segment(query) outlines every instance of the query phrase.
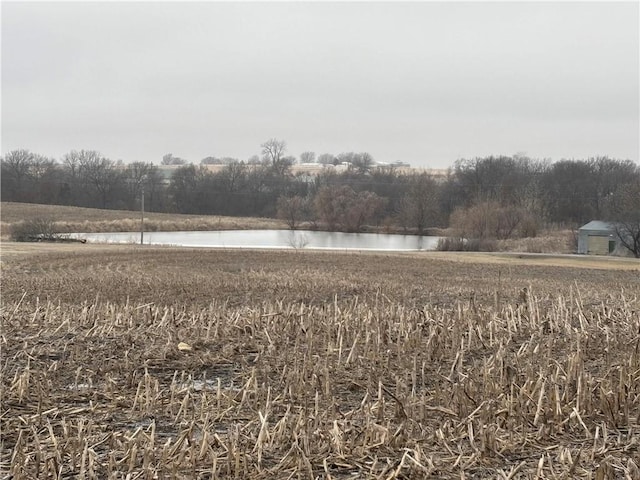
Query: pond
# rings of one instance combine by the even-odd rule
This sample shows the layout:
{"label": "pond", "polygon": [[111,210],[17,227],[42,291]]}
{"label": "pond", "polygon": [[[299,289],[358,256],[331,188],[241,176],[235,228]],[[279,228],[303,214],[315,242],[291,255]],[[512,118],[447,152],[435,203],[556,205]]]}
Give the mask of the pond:
{"label": "pond", "polygon": [[[193,247],[244,248],[260,249],[275,248],[299,248],[349,250],[404,251],[435,250],[440,237],[407,235],[308,231],[274,230],[230,230],[226,231],[191,231],[169,232],[144,232],[144,244]],[[72,238],[85,239],[89,242],[110,243],[140,243],[140,232],[118,232],[116,233],[81,233],[71,234]]]}

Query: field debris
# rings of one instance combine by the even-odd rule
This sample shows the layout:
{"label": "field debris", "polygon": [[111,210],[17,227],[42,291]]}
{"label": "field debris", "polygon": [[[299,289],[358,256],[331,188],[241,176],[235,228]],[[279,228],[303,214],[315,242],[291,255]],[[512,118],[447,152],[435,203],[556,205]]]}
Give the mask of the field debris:
{"label": "field debris", "polygon": [[[44,268],[41,257],[3,264],[2,398],[0,471],[9,478],[249,478],[372,478],[636,479],[640,454],[640,282],[613,290],[616,284],[632,279],[636,273],[581,269],[578,282],[572,269],[547,267],[496,275],[490,283],[486,276],[499,267],[376,256],[220,252],[209,256],[165,251],[131,256],[110,252],[102,257],[51,255]],[[415,288],[415,274],[431,269],[431,287]],[[59,284],[50,284],[57,268],[76,271]],[[188,285],[204,284],[201,290],[218,293],[195,298]],[[465,291],[456,279],[463,277],[474,285]],[[130,279],[128,294],[118,293],[124,280]],[[526,275],[530,281],[525,290],[517,275]]]}

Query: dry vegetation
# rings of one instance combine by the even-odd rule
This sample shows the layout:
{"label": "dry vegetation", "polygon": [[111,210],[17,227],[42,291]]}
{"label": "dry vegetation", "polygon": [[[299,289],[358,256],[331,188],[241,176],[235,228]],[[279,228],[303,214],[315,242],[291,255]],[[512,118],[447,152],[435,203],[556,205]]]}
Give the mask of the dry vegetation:
{"label": "dry vegetation", "polygon": [[[12,225],[31,219],[47,219],[52,221],[56,231],[60,233],[83,232],[90,233],[140,231],[140,212],[121,210],[108,210],[89,208],[9,202],[2,202],[0,206],[0,232],[3,237],[7,237],[11,231]],[[145,231],[192,231],[215,230],[250,229],[281,229],[286,228],[286,224],[279,220],[265,218],[210,216],[189,215],[145,212]]]}
{"label": "dry vegetation", "polygon": [[[22,224],[26,221],[43,219],[51,221],[53,229],[60,233],[86,232],[87,233],[140,231],[140,213],[135,211],[115,210],[8,202],[1,202],[0,207],[0,238],[9,239],[13,227]],[[276,219],[244,217],[204,216],[158,213],[145,213],[145,231],[191,231],[253,229],[288,229],[285,221]],[[492,241],[496,251],[539,253],[573,253],[577,247],[575,233],[567,229],[548,229],[534,238],[526,238]],[[403,229],[384,226],[379,228],[366,226],[363,231],[405,234]],[[430,228],[427,234],[438,236],[456,236],[454,229],[444,229]],[[304,222],[299,225],[299,229],[313,229],[317,227]]]}
{"label": "dry vegetation", "polygon": [[536,253],[566,253],[568,254],[577,252],[577,232],[569,229],[547,229],[539,235],[534,237],[500,240],[496,242],[497,246],[497,250],[502,251]]}
{"label": "dry vegetation", "polygon": [[549,478],[636,479],[640,474],[640,264],[624,263],[627,269],[552,267],[511,258],[507,263],[451,260],[454,255],[366,255],[319,252],[264,252],[125,247],[100,249],[81,245],[41,254],[2,256],[2,472],[10,478],[431,478]]}

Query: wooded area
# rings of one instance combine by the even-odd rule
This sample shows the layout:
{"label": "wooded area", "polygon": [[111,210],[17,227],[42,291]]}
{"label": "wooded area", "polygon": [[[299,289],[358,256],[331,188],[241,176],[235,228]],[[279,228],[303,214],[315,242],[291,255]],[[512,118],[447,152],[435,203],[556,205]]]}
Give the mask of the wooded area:
{"label": "wooded area", "polygon": [[[581,160],[542,161],[522,156],[493,156],[456,161],[445,178],[435,178],[423,172],[376,166],[370,154],[342,154],[334,158],[351,158],[356,163],[341,173],[327,167],[316,175],[291,172],[295,157],[285,156],[285,143],[272,140],[263,144],[263,158],[259,161],[230,161],[214,173],[204,165],[174,164],[171,176],[167,177],[152,163],[114,161],[95,151],[72,151],[57,160],[25,150],[11,151],[1,159],[1,200],[7,201],[132,210],[139,209],[143,188],[146,211],[214,215],[280,217],[293,229],[303,221],[316,227],[358,232],[366,225],[395,227],[422,234],[428,227],[453,227],[463,235],[475,238],[505,238],[535,236],[540,227],[552,224],[576,227],[593,219],[625,222],[640,231],[640,167],[631,161],[600,157]],[[305,159],[315,159],[313,152],[305,152]]]}

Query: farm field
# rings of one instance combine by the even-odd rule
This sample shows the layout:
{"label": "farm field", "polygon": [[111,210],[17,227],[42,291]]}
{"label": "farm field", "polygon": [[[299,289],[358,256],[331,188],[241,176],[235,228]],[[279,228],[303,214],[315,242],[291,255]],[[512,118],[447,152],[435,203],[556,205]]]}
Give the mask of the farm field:
{"label": "farm field", "polygon": [[383,478],[536,478],[632,479],[640,477],[640,265],[637,260],[440,252],[396,254],[188,249],[87,245],[2,244],[2,394],[0,471],[12,478]]}

